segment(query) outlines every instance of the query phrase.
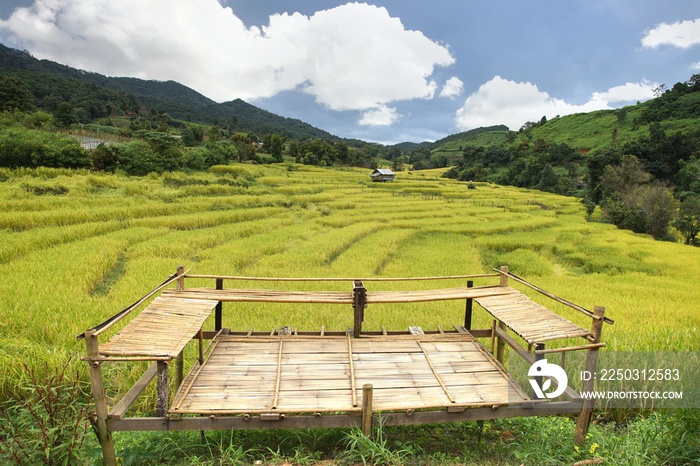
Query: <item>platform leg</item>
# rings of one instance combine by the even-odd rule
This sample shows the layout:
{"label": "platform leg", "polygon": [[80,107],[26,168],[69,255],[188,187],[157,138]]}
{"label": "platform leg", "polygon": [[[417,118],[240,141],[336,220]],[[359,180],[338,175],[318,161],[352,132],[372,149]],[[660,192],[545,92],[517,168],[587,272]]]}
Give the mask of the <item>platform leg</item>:
{"label": "platform leg", "polygon": [[184,379],[184,351],[181,351],[178,355],[176,359],[176,388],[179,388],[182,383]]}
{"label": "platform leg", "polygon": [[[595,400],[591,398],[583,399],[583,405],[582,410],[578,417],[575,432],[575,443],[580,446],[584,444],[590,422],[593,409],[595,404]],[[599,343],[602,330],[605,307],[594,307],[594,314],[600,319],[594,319],[592,326],[593,343]],[[588,349],[585,364],[585,370],[595,374],[599,348]],[[594,380],[592,379],[584,381],[582,389],[584,391],[591,392],[594,388]]]}
{"label": "platform leg", "polygon": [[[505,346],[506,344],[503,338],[498,337],[496,345],[496,359],[502,364],[504,364],[505,354]],[[503,322],[499,320],[498,323],[498,327],[505,332],[507,331],[506,326]]]}
{"label": "platform leg", "polygon": [[[97,435],[102,449],[103,457],[104,466],[116,466],[117,462],[112,435],[107,426],[107,418],[109,413],[105,395],[100,361],[89,361],[90,367],[90,376],[92,395],[94,400],[97,420]],[[85,333],[85,338],[87,349],[88,357],[97,357],[99,354],[99,347],[97,338],[94,334],[94,330],[90,330]]]}
{"label": "platform leg", "polygon": [[157,407],[156,405],[157,416],[161,417],[165,417],[168,411],[169,397],[168,361],[158,361],[157,364]]}
{"label": "platform leg", "polygon": [[367,436],[371,435],[372,418],[373,384],[364,384],[363,387],[362,414],[362,432]]}

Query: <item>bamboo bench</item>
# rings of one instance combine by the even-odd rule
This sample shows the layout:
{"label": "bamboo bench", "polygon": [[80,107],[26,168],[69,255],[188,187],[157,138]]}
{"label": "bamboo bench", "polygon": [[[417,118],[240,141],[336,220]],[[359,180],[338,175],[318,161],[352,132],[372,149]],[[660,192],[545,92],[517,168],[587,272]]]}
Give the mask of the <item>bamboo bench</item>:
{"label": "bamboo bench", "polygon": [[513,288],[505,287],[506,294],[499,296],[489,296],[481,298],[476,298],[476,302],[495,318],[523,339],[530,345],[536,345],[554,340],[579,337],[588,338],[591,334],[590,330],[581,327],[541,305],[531,300],[528,296]]}
{"label": "bamboo bench", "polygon": [[159,296],[148,306],[107,342],[99,346],[99,353],[104,356],[114,356],[135,357],[142,356],[176,358],[196,333],[200,331],[204,322],[211,314],[218,302],[214,300],[189,299]]}

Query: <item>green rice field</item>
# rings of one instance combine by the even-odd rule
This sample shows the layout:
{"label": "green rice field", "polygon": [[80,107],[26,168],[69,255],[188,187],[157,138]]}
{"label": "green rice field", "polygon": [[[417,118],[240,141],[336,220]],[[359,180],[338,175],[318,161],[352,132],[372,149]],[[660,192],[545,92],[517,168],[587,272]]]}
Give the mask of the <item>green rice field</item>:
{"label": "green rice field", "polygon": [[[406,277],[483,273],[501,265],[547,290],[588,308],[601,304],[617,324],[605,327],[604,339],[612,349],[699,350],[700,288],[694,283],[700,274],[700,249],[658,241],[601,223],[586,222],[579,200],[540,192],[483,184],[468,190],[464,183],[439,178],[432,172],[402,173],[394,183],[370,183],[367,170],[319,168],[281,163],[275,166],[238,165],[214,167],[210,172],[190,175],[178,173],[142,178],[48,169],[5,171],[0,172],[0,310],[0,359],[5,367],[16,367],[19,360],[80,353],[84,348],[74,337],[144,295],[182,264],[193,273],[249,276],[318,277]],[[352,323],[352,311],[306,306],[252,304],[225,309],[225,323],[235,329],[270,329],[284,324],[303,330],[344,329]],[[364,328],[450,325],[460,321],[460,305],[450,303],[369,308]],[[286,283],[276,285],[290,288],[329,287],[344,289],[351,285],[341,281],[330,285]],[[445,285],[406,283],[372,283],[373,289]],[[556,305],[553,309],[588,327],[588,319]],[[5,379],[13,377],[13,371],[2,371]],[[481,312],[476,323],[487,323]]]}

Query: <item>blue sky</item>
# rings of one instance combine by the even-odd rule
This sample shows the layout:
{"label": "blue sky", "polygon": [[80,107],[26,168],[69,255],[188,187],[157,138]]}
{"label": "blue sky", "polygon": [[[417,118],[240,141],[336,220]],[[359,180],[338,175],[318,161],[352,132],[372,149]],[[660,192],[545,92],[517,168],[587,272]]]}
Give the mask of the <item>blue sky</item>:
{"label": "blue sky", "polygon": [[374,2],[222,0],[4,0],[0,6],[0,43],[29,51],[35,56],[108,75],[178,81],[219,102],[240,98],[279,115],[296,118],[340,136],[387,143],[430,140],[481,126],[505,124],[515,131],[525,122],[567,114],[621,106],[648,99],[659,84],[672,85],[700,72],[700,3],[696,0],[435,0],[391,0]]}

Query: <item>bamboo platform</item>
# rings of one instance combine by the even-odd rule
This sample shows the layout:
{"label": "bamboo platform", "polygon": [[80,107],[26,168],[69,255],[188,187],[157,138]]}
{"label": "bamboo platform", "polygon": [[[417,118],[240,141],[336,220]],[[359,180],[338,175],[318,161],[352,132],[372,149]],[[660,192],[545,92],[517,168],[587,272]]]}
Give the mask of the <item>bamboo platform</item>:
{"label": "bamboo platform", "polygon": [[350,336],[303,337],[299,336],[246,337],[220,336],[214,340],[215,347],[202,365],[195,365],[177,393],[169,413],[209,415],[276,412],[293,413],[359,412],[363,385],[372,383],[374,391],[373,409],[381,411],[411,410],[502,405],[530,400],[510,378],[493,356],[468,333],[366,337],[355,339]]}
{"label": "bamboo platform", "polygon": [[[224,281],[345,281],[349,279],[282,278],[188,275],[181,266],[176,273],[138,301],[78,337],[85,338],[96,417],[96,429],[106,465],[117,465],[112,436],[113,431],[258,429],[360,426],[366,435],[381,415],[384,426],[574,413],[578,414],[575,439],[580,445],[585,437],[594,403],[567,387],[560,399],[536,399],[526,393],[505,369],[505,345],[512,347],[512,354],[531,366],[551,353],[561,353],[562,366],[565,352],[586,350],[585,371],[595,372],[603,323],[613,324],[600,306],[592,312],[538,288],[502,268],[495,274],[451,277],[371,278],[366,281],[443,280],[497,277],[497,284],[476,285],[470,279],[465,286],[423,290],[367,291],[361,279],[352,279],[347,291],[297,291],[224,287]],[[300,332],[295,331],[235,332],[223,326],[223,307],[242,303],[333,304],[345,306],[353,326],[341,331]],[[462,301],[464,321],[450,330],[424,331],[417,326],[406,330],[362,331],[367,306],[382,303],[415,303],[447,300]],[[109,362],[150,361],[150,366],[112,408],[107,401],[102,365]],[[512,279],[593,319],[589,331],[542,306],[508,284]],[[155,417],[125,416],[152,381],[156,381]],[[493,316],[492,328],[472,329],[473,301]],[[99,342],[99,336],[144,304],[152,301],[106,342]],[[198,356],[185,376],[185,348],[192,341],[198,342]],[[186,278],[216,280],[213,288],[185,287]],[[545,342],[581,337],[585,343],[566,347],[560,343],[545,349]],[[584,381],[583,390],[593,390],[593,381]],[[204,331],[204,323],[213,322],[213,329]],[[523,345],[509,331],[528,343]]]}

